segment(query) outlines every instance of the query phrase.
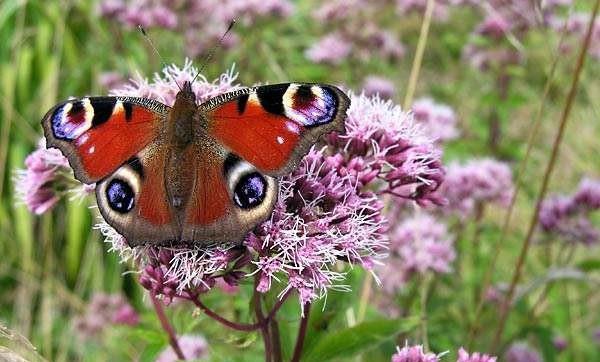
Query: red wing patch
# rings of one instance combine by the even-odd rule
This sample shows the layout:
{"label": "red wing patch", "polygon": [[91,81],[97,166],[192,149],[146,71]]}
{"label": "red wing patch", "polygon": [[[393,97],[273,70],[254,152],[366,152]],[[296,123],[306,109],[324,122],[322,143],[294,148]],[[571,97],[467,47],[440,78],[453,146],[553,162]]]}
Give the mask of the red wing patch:
{"label": "red wing patch", "polygon": [[205,115],[208,120],[208,133],[233,153],[251,164],[264,173],[272,175],[280,175],[289,170],[317,139],[321,135],[334,130],[343,130],[343,123],[349,100],[345,94],[335,87],[327,85],[289,83],[263,86],[234,92],[217,97],[200,106],[207,110]]}
{"label": "red wing patch", "polygon": [[141,175],[141,184],[138,202],[138,215],[153,225],[165,225],[172,221],[165,184],[165,164],[166,152],[154,152],[153,157],[144,159],[144,168],[145,172]]}
{"label": "red wing patch", "polygon": [[196,180],[193,192],[190,200],[191,204],[187,210],[186,222],[193,225],[209,225],[225,216],[231,204],[231,201],[227,190],[226,181],[223,172],[223,159],[217,155],[214,151],[207,147],[201,148],[197,158],[196,169]]}
{"label": "red wing patch", "polygon": [[238,115],[238,107],[237,102],[231,101],[209,113],[210,125],[210,134],[232,151],[261,170],[268,172],[276,171],[285,165],[298,142],[301,134],[301,126],[295,122],[283,116],[270,113],[258,104],[248,102],[242,115]]}
{"label": "red wing patch", "polygon": [[43,121],[46,137],[50,146],[59,147],[68,158],[77,178],[84,182],[89,183],[95,182],[109,175],[130,158],[134,156],[154,139],[159,123],[163,116],[151,109],[116,97],[93,97],[69,101],[58,106],[45,117]]}

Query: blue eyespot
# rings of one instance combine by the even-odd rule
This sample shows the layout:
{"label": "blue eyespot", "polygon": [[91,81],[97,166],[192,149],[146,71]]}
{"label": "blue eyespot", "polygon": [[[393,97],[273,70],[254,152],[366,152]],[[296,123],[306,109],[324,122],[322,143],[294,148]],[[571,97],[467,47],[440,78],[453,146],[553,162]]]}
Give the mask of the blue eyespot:
{"label": "blue eyespot", "polygon": [[110,181],[106,189],[106,195],[108,202],[109,206],[114,210],[120,213],[127,213],[133,208],[134,204],[134,193],[130,185],[123,180],[116,178]]}
{"label": "blue eyespot", "polygon": [[234,190],[234,200],[239,207],[245,209],[253,208],[261,204],[265,197],[267,185],[266,181],[262,175],[256,172],[247,174],[240,178]]}

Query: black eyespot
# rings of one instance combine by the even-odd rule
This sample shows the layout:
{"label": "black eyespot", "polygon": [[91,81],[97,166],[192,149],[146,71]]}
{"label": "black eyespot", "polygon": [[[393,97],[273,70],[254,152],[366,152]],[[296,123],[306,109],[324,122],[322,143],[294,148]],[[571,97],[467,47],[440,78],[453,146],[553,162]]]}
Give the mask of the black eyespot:
{"label": "black eyespot", "polygon": [[254,208],[262,203],[265,197],[267,185],[266,181],[262,175],[256,172],[247,174],[240,178],[234,190],[234,200],[238,206],[244,209]]}
{"label": "black eyespot", "polygon": [[134,204],[134,193],[131,187],[128,183],[123,180],[116,178],[110,181],[106,189],[106,195],[108,202],[109,206],[114,210],[120,213],[127,213],[133,208]]}

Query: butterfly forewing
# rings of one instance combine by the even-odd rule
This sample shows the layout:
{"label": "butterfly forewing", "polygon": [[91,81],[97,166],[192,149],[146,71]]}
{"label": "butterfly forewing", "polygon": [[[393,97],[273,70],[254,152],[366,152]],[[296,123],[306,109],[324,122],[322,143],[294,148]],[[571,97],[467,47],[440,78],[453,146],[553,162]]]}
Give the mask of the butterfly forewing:
{"label": "butterfly forewing", "polygon": [[64,102],[56,106],[46,114],[42,121],[48,147],[58,147],[68,159],[78,180],[87,183],[93,183],[107,176],[146,146],[156,137],[159,126],[168,112],[168,107],[160,103],[143,98],[123,97],[85,97]]}

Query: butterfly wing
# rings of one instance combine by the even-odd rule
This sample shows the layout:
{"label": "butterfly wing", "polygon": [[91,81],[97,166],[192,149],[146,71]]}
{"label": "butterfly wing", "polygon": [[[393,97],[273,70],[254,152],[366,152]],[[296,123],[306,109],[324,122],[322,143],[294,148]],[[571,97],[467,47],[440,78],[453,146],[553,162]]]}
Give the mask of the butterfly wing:
{"label": "butterfly wing", "polygon": [[331,85],[287,83],[243,89],[218,96],[201,105],[199,111],[206,124],[207,139],[199,144],[195,185],[186,212],[184,235],[191,240],[239,240],[259,223],[269,217],[277,199],[277,177],[290,172],[320,136],[334,130],[343,131],[345,114],[350,102],[347,96],[339,89]]}
{"label": "butterfly wing", "polygon": [[314,84],[286,83],[244,89],[222,95],[201,105],[208,121],[208,133],[234,154],[255,166],[263,173],[274,176],[279,176],[289,172],[320,136],[335,130],[343,131],[346,111],[350,103],[349,98],[338,88],[330,85]]}
{"label": "butterfly wing", "polygon": [[146,244],[163,244],[180,240],[180,228],[176,213],[169,202],[168,192],[165,183],[169,153],[168,144],[159,140],[152,143],[127,161],[111,174],[96,184],[96,197],[99,209],[104,219],[124,237],[131,246]]}
{"label": "butterfly wing", "polygon": [[161,128],[168,116],[170,108],[164,104],[144,98],[126,97],[87,97],[79,99],[73,99],[59,104],[49,111],[43,119],[42,123],[48,147],[57,147],[67,157],[77,179],[85,183],[96,183],[96,196],[98,207],[104,219],[133,245],[141,244],[148,240],[166,239],[175,240],[178,235],[175,220],[167,202],[164,178],[165,158],[168,150],[161,137]]}
{"label": "butterfly wing", "polygon": [[85,183],[94,183],[109,175],[146,146],[158,135],[161,123],[168,113],[169,107],[157,102],[145,98],[125,97],[88,97],[80,99],[74,99],[58,104],[46,114],[42,121],[48,147],[58,147],[68,159],[77,179]]}

